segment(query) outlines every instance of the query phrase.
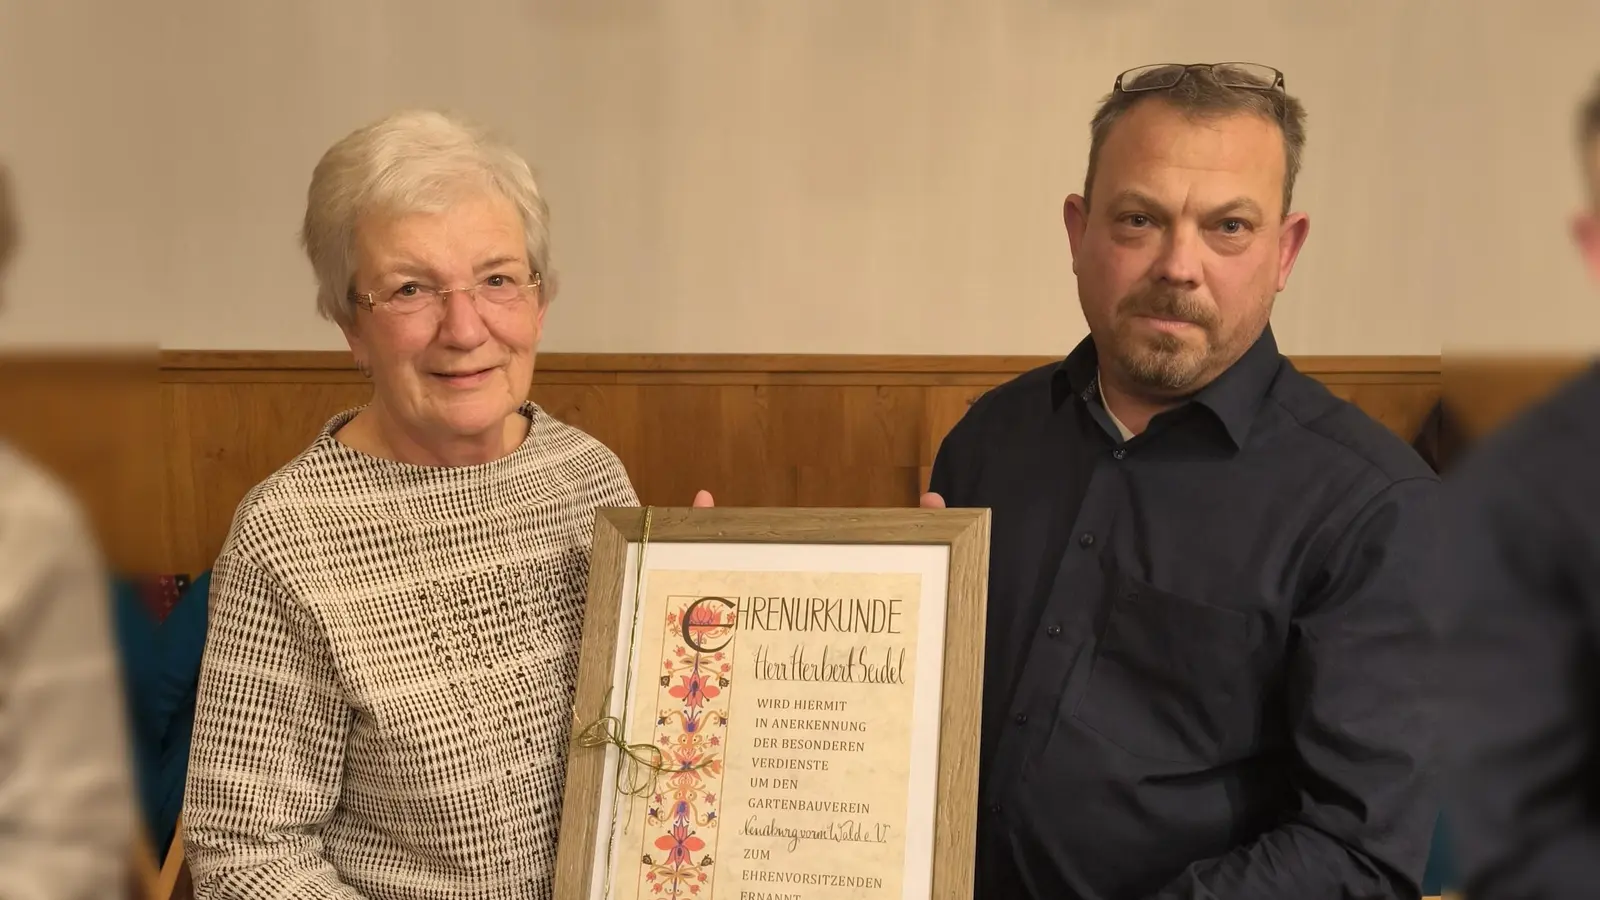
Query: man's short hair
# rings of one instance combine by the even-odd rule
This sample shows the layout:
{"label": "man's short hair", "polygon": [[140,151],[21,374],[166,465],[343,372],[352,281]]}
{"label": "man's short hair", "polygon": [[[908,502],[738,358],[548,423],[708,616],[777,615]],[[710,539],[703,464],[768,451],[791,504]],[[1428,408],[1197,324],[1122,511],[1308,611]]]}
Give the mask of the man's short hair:
{"label": "man's short hair", "polygon": [[[1224,65],[1158,66],[1130,71],[1104,99],[1091,122],[1091,145],[1083,195],[1087,204],[1092,202],[1091,192],[1101,150],[1114,123],[1140,102],[1163,102],[1185,115],[1199,120],[1238,114],[1256,114],[1278,125],[1283,135],[1286,165],[1283,189],[1283,215],[1291,209],[1293,188],[1300,167],[1305,140],[1305,112],[1301,102],[1284,91],[1280,82],[1268,82],[1255,72],[1255,68]],[[1176,80],[1169,88],[1155,86]]]}
{"label": "man's short hair", "polygon": [[1578,126],[1579,149],[1584,174],[1594,203],[1600,207],[1600,79],[1597,79],[1579,113]]}

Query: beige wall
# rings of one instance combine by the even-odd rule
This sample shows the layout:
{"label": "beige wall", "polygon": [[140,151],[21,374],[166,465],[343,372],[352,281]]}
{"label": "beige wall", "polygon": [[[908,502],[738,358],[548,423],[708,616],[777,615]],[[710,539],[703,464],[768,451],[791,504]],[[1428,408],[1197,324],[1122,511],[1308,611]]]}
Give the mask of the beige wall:
{"label": "beige wall", "polygon": [[[1442,332],[1447,353],[1554,351],[1591,353],[1600,348],[1600,292],[1586,280],[1570,237],[1570,222],[1584,195],[1575,139],[1576,107],[1600,75],[1595,36],[1600,34],[1600,4],[1589,0],[1537,0],[1533,2],[1469,1],[1470,48],[1477,58],[1469,95],[1447,101],[1478,122],[1462,133],[1446,174],[1460,194],[1451,204],[1458,217],[1428,249],[1425,266],[1438,273],[1446,295],[1457,299]],[[1473,115],[1469,105],[1477,105],[1484,114]]]}
{"label": "beige wall", "polygon": [[[1297,354],[1437,354],[1444,339],[1532,340],[1547,332],[1585,346],[1600,342],[1600,319],[1564,237],[1564,217],[1578,189],[1568,142],[1572,104],[1594,70],[1600,3],[1380,0],[1204,3],[1146,0],[633,0],[285,0],[269,3],[204,0],[0,0],[0,155],[17,172],[25,233],[0,342],[156,341],[169,348],[310,349],[341,347],[338,331],[314,317],[309,272],[294,243],[306,182],[318,154],[346,130],[404,104],[458,109],[508,133],[541,172],[555,212],[556,259],[566,287],[552,315],[545,349],[566,351],[940,353],[1058,353],[1083,335],[1059,213],[1061,198],[1081,184],[1090,112],[1118,70],[1147,62],[1240,59],[1276,64],[1310,109],[1310,144],[1297,201],[1313,217],[1311,240],[1274,319],[1284,349]],[[1560,328],[1518,313],[1512,300],[1562,298]]]}

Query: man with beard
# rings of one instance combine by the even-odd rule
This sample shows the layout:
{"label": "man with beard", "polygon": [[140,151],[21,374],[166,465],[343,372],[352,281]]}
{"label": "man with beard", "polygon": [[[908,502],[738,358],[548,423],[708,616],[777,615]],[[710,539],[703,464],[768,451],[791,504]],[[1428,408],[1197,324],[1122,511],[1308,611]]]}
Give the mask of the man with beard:
{"label": "man with beard", "polygon": [[1426,693],[1437,626],[1427,601],[1437,478],[1405,442],[1297,370],[1277,351],[1268,318],[1308,234],[1308,218],[1289,210],[1304,139],[1304,113],[1275,69],[1247,64],[1150,66],[1122,74],[1095,117],[1084,193],[1065,200],[1065,223],[1089,336],[1062,362],[1024,375],[979,399],[941,446],[924,506],[990,507],[993,515],[980,778],[978,898],[1208,898],[1417,897],[1436,814],[1433,723]]}

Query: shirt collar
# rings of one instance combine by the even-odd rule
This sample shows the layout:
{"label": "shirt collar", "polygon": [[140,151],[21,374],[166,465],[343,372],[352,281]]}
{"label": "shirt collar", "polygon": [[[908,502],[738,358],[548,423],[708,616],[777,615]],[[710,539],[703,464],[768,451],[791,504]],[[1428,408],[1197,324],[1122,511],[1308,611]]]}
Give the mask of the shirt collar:
{"label": "shirt collar", "polygon": [[[1240,359],[1189,400],[1210,411],[1224,427],[1236,448],[1243,447],[1260,406],[1277,375],[1283,361],[1269,325]],[[1082,402],[1098,401],[1098,354],[1092,336],[1086,338],[1057,366],[1052,378],[1052,405],[1057,409],[1071,396]]]}

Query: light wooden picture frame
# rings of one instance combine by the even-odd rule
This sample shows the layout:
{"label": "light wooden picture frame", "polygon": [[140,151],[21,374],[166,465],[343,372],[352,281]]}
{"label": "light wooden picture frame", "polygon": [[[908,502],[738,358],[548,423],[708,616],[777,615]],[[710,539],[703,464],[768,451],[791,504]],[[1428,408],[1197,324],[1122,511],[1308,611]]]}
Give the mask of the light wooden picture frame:
{"label": "light wooden picture frame", "polygon": [[810,898],[970,898],[973,892],[981,694],[990,532],[988,509],[835,509],[629,508],[597,511],[554,893],[566,900],[799,896]]}

